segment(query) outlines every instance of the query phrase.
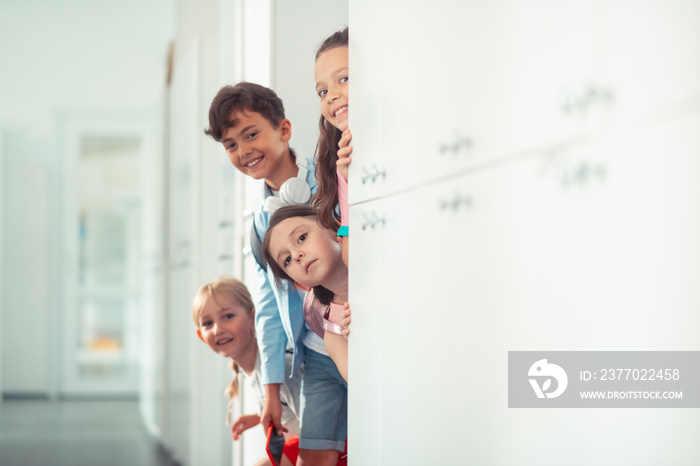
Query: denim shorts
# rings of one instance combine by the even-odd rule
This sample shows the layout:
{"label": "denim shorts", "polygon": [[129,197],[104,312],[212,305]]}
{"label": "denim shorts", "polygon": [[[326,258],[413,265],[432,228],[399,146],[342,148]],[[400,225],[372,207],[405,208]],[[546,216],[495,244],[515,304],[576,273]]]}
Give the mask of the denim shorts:
{"label": "denim shorts", "polygon": [[334,449],[340,452],[344,452],[347,433],[347,382],[343,379],[331,358],[305,347],[304,373],[301,390],[301,423],[300,448],[308,450],[330,450]]}

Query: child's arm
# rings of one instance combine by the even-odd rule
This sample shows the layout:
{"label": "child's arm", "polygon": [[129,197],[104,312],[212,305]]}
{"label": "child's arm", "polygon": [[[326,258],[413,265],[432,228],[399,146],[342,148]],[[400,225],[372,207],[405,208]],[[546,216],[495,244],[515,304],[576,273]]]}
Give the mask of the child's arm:
{"label": "child's arm", "polygon": [[269,426],[270,423],[274,423],[276,427],[276,432],[279,434],[289,431],[282,424],[281,418],[282,416],[282,407],[280,393],[281,384],[267,384],[265,387],[265,402],[263,408],[260,422],[265,426]]}
{"label": "child's arm", "polygon": [[348,349],[348,341],[345,337],[326,331],[324,335],[324,344],[327,352],[336,365],[341,375],[346,382],[348,380],[347,371]]}
{"label": "child's arm", "polygon": [[352,135],[350,129],[344,131],[338,144],[339,145],[339,149],[337,153],[338,157],[336,164],[338,171],[347,181],[348,177],[348,168],[351,161],[351,154],[353,149],[350,143],[352,139]]}
{"label": "child's arm", "polygon": [[260,417],[256,414],[251,414],[249,415],[241,415],[233,424],[231,428],[232,436],[234,441],[239,440],[241,434],[245,431],[259,424],[260,422]]}
{"label": "child's arm", "polygon": [[347,381],[348,379],[348,343],[347,336],[349,332],[350,317],[351,313],[348,302],[344,304],[342,324],[343,328],[341,336],[328,330],[324,334],[324,344],[327,352],[336,365],[342,377]]}
{"label": "child's arm", "polygon": [[265,388],[265,399],[260,420],[266,425],[273,421],[279,433],[286,431],[281,422],[282,408],[279,395],[279,388],[285,379],[285,361],[284,356],[287,343],[287,339],[277,305],[278,298],[268,275],[267,270],[263,270],[256,264],[259,277],[259,286],[256,296],[255,324],[258,343],[262,357],[261,366],[261,381]]}

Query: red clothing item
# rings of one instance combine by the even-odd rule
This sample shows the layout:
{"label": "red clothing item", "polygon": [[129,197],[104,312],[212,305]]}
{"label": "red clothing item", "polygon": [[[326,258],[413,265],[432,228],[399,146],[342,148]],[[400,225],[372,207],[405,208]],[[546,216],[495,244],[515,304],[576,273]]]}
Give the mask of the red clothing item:
{"label": "red clothing item", "polygon": [[[293,437],[286,441],[283,450],[283,454],[293,463],[291,464],[296,464],[297,459],[300,451],[299,444],[299,437]],[[336,465],[339,466],[347,466],[347,439],[344,452],[340,454],[338,461]]]}

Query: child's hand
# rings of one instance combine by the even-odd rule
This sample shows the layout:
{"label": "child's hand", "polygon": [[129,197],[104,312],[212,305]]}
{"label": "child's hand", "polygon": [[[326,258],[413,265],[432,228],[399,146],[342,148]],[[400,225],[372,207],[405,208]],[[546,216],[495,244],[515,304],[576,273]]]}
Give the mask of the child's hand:
{"label": "child's hand", "polygon": [[349,335],[350,331],[349,326],[351,322],[351,311],[348,303],[346,302],[344,305],[343,321],[342,319],[341,324],[344,328],[341,335],[347,339]]}
{"label": "child's hand", "polygon": [[270,423],[274,423],[276,432],[279,434],[289,431],[283,426],[281,421],[282,411],[282,406],[280,398],[280,388],[281,384],[267,384],[265,387],[265,401],[263,405],[262,413],[260,418],[260,422],[263,426],[266,433]]}
{"label": "child's hand", "polygon": [[342,134],[341,138],[338,144],[339,148],[338,153],[337,151],[338,159],[336,163],[337,168],[343,177],[347,180],[348,176],[348,168],[351,161],[350,155],[353,149],[350,143],[352,139],[352,135],[350,129],[346,129]]}
{"label": "child's hand", "polygon": [[238,418],[233,424],[231,428],[232,436],[234,441],[239,440],[241,434],[245,431],[259,424],[260,422],[260,417],[256,414],[249,415],[243,415]]}

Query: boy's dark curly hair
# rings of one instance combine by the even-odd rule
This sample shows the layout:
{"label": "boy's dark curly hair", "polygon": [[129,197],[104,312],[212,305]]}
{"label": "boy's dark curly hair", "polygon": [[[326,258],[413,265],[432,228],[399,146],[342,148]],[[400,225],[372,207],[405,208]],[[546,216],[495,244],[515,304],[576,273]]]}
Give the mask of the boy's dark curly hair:
{"label": "boy's dark curly hair", "polygon": [[222,139],[226,129],[232,126],[231,117],[235,111],[246,111],[258,113],[268,120],[276,130],[279,126],[281,121],[285,118],[284,107],[282,101],[273,90],[260,85],[248,82],[240,82],[234,86],[228,85],[221,88],[212,101],[209,111],[209,127],[203,131],[219,143]]}

